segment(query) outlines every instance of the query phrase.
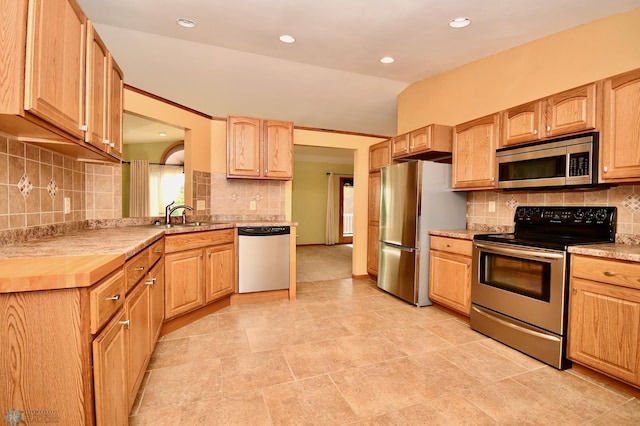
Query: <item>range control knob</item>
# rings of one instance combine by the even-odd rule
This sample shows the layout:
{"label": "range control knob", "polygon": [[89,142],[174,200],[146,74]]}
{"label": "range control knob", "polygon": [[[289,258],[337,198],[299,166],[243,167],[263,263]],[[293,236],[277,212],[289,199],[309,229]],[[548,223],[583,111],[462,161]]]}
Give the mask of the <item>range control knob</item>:
{"label": "range control knob", "polygon": [[604,209],[598,209],[595,213],[595,218],[598,220],[606,220],[608,215],[606,210]]}
{"label": "range control knob", "polygon": [[582,209],[579,209],[574,212],[574,218],[577,219],[583,219],[584,217],[584,213]]}

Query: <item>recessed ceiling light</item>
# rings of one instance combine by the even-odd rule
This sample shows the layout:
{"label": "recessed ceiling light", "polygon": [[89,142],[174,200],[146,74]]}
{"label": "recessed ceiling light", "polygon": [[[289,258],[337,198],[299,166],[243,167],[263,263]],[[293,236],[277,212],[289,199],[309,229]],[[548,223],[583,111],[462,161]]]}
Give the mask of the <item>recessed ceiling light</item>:
{"label": "recessed ceiling light", "polygon": [[166,137],[167,135],[167,133],[165,132],[159,132],[158,135],[162,137]]}
{"label": "recessed ceiling light", "polygon": [[380,59],[380,62],[386,64],[390,64],[396,61],[395,60],[393,57],[391,57],[387,56]]}
{"label": "recessed ceiling light", "polygon": [[453,19],[449,22],[449,26],[453,28],[463,28],[469,25],[470,25],[471,21],[469,18],[463,17],[458,17]]}
{"label": "recessed ceiling light", "polygon": [[293,36],[284,34],[286,35],[280,35],[279,39],[281,42],[289,44],[294,43],[296,40]]}
{"label": "recessed ceiling light", "polygon": [[196,25],[196,23],[192,20],[184,18],[180,18],[176,20],[176,23],[182,27],[187,28],[194,28]]}

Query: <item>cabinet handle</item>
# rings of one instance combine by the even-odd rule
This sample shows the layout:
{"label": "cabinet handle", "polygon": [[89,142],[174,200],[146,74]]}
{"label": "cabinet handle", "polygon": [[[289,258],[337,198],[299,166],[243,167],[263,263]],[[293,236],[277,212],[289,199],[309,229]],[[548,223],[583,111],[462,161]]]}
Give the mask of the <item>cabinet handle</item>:
{"label": "cabinet handle", "polygon": [[606,276],[610,277],[615,276],[615,273],[609,271],[605,271],[604,274]]}
{"label": "cabinet handle", "polygon": [[89,130],[88,129],[88,125],[84,124],[85,125],[81,125],[80,130],[85,131]]}
{"label": "cabinet handle", "polygon": [[450,244],[446,244],[446,247],[449,248],[452,246]]}
{"label": "cabinet handle", "polygon": [[114,148],[115,147],[115,143],[113,142],[111,142],[110,145],[110,147]]}
{"label": "cabinet handle", "polygon": [[605,166],[604,165],[603,170],[605,173],[608,172],[608,168],[609,167]]}
{"label": "cabinet handle", "polygon": [[118,293],[117,295],[116,295],[109,297],[105,298],[105,300],[111,300],[115,301],[119,300],[120,296]]}
{"label": "cabinet handle", "polygon": [[263,173],[268,174],[268,169],[265,169],[265,172]]}
{"label": "cabinet handle", "polygon": [[154,276],[153,278],[147,281],[146,280],[146,284],[150,286],[152,288],[153,288],[157,280],[156,276],[155,278]]}
{"label": "cabinet handle", "polygon": [[256,172],[259,173],[259,169],[256,169]]}
{"label": "cabinet handle", "polygon": [[162,250],[161,249],[157,249],[156,248],[155,253],[162,253]]}
{"label": "cabinet handle", "polygon": [[137,267],[133,269],[136,271],[144,271],[145,268],[143,267]]}
{"label": "cabinet handle", "polygon": [[574,288],[572,288],[572,294],[575,295],[577,294],[577,290],[574,286]]}
{"label": "cabinet handle", "polygon": [[546,128],[547,132],[551,131],[551,126],[547,126]]}
{"label": "cabinet handle", "polygon": [[125,320],[127,321],[119,321],[119,324],[125,326],[125,327],[128,331],[130,328],[130,320]]}
{"label": "cabinet handle", "polygon": [[103,140],[103,144],[108,145],[110,144],[110,141],[108,139],[104,139],[106,140]]}
{"label": "cabinet handle", "polygon": [[539,134],[538,133],[537,129],[534,129],[533,134],[535,135]]}
{"label": "cabinet handle", "polygon": [[211,258],[212,257],[212,253],[208,253],[208,257]]}

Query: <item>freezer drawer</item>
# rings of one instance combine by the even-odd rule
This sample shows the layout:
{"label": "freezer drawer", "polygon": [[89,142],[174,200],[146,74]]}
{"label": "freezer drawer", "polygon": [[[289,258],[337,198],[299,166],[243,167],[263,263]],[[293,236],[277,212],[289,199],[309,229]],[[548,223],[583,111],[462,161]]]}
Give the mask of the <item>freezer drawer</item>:
{"label": "freezer drawer", "polygon": [[238,293],[245,293],[274,290],[289,289],[290,253],[290,227],[256,227],[244,228],[240,227],[238,231]]}
{"label": "freezer drawer", "polygon": [[381,241],[379,251],[379,264],[378,287],[412,304],[417,304],[417,288],[415,280],[417,276],[417,262],[420,253],[419,249],[397,246]]}

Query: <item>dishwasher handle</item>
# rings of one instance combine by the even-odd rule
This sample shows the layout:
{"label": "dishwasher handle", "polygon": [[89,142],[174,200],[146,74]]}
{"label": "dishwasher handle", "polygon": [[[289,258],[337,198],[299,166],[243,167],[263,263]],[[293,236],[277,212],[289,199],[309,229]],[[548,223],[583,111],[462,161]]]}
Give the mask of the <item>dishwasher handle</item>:
{"label": "dishwasher handle", "polygon": [[241,236],[250,236],[250,237],[282,235],[290,235],[290,226],[260,226],[258,227],[238,227],[238,235]]}

